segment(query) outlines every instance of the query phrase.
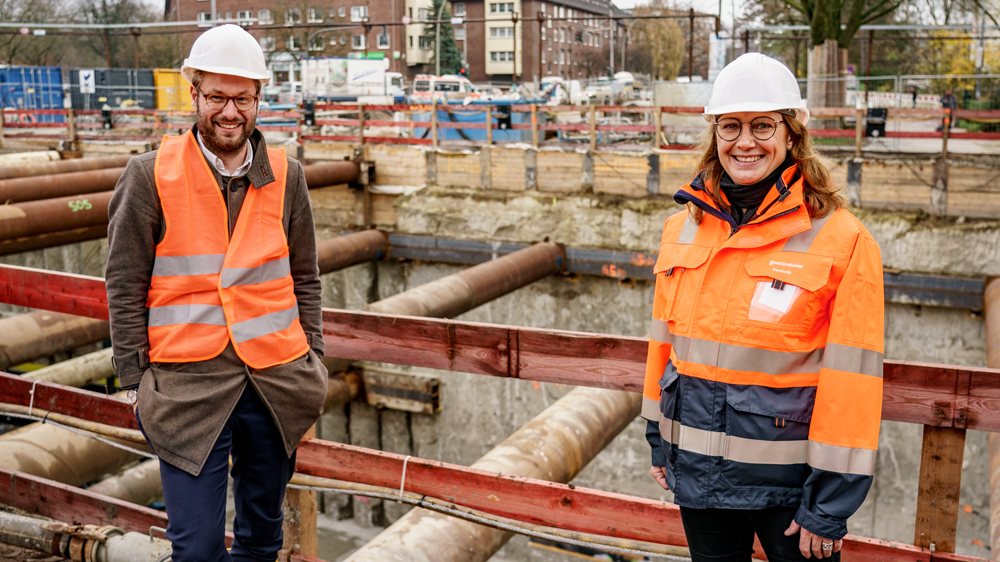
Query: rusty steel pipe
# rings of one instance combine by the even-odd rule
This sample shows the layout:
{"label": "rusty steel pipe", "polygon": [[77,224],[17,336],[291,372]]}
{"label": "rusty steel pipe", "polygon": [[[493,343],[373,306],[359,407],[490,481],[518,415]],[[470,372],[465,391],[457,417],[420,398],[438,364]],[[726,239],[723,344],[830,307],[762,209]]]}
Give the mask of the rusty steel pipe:
{"label": "rusty steel pipe", "polygon": [[[1000,369],[1000,278],[994,278],[987,281],[984,291],[984,314],[986,330],[987,367]],[[990,466],[990,528],[991,552],[994,560],[1000,560],[1000,434],[990,433],[988,437],[988,442]]]}
{"label": "rusty steel pipe", "polygon": [[[639,414],[640,396],[635,393],[581,387],[573,390],[514,433],[471,466],[482,470],[565,483],[574,477]],[[346,562],[486,562],[513,534],[416,507],[348,558]]]}
{"label": "rusty steel pipe", "polygon": [[379,230],[366,230],[322,241],[317,244],[317,250],[320,274],[342,269],[357,264],[379,259],[388,251],[388,237]]}
{"label": "rusty steel pipe", "polygon": [[359,165],[351,161],[337,161],[309,165],[303,167],[306,183],[310,189],[354,182],[358,178],[360,171]]}
{"label": "rusty steel pipe", "polygon": [[112,364],[112,348],[106,348],[101,350],[64,361],[24,374],[23,377],[59,384],[66,386],[82,387],[102,379],[110,378],[114,376]]}
{"label": "rusty steel pipe", "polygon": [[67,230],[108,224],[108,206],[114,191],[106,191],[85,195],[64,197],[6,205],[0,205],[0,240],[7,240]]}
{"label": "rusty steel pipe", "polygon": [[0,180],[0,203],[14,203],[43,200],[108,191],[112,191],[126,168],[117,168],[101,169],[54,175],[50,175]]}
{"label": "rusty steel pipe", "polygon": [[107,237],[107,223],[68,230],[40,234],[5,240],[0,240],[0,256],[13,254],[99,239]]}
{"label": "rusty steel pipe", "polygon": [[546,242],[536,244],[494,260],[472,267],[460,272],[368,305],[367,309],[376,312],[415,316],[452,318],[542,278],[560,271],[565,260],[562,249],[556,244]]}
{"label": "rusty steel pipe", "polygon": [[79,347],[110,338],[109,322],[61,313],[46,311],[36,311],[15,316],[0,319],[0,370],[59,352],[67,352]]}
{"label": "rusty steel pipe", "polygon": [[331,375],[328,379],[328,387],[326,399],[324,403],[324,413],[343,406],[354,399],[358,395],[363,384],[361,377],[355,372],[349,371]]}
{"label": "rusty steel pipe", "polygon": [[123,168],[134,155],[129,154],[95,158],[81,158],[55,161],[42,163],[7,166],[0,168],[0,180],[65,174],[110,168]]}

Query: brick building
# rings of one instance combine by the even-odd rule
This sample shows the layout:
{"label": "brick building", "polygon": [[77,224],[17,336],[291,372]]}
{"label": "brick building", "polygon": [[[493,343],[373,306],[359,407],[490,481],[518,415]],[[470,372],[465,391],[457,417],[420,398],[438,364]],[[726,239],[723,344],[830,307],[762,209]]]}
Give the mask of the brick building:
{"label": "brick building", "polygon": [[[245,21],[247,29],[261,42],[276,82],[298,80],[296,58],[306,56],[359,56],[389,59],[389,71],[402,73],[410,80],[417,74],[434,72],[432,43],[424,38],[425,24],[400,25],[406,16],[412,21],[433,20],[430,0],[216,0],[217,19]],[[594,18],[623,13],[605,0],[467,0],[451,2],[452,16],[470,20],[453,26],[457,45],[463,56],[470,79],[477,82],[510,82],[516,58],[518,80],[530,81],[551,75],[577,79],[604,74],[611,52],[610,20]],[[165,19],[172,21],[210,21],[212,0],[165,0]],[[622,48],[622,26],[619,22],[615,50]],[[544,17],[546,21],[513,22],[515,13],[518,20]]]}

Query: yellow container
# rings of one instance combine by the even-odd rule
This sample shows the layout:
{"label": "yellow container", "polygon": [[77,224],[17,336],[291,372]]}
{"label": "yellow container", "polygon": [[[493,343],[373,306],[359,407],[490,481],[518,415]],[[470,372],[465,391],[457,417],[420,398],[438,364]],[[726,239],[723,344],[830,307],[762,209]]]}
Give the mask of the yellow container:
{"label": "yellow container", "polygon": [[182,76],[179,70],[173,69],[154,69],[153,72],[156,89],[156,106],[158,110],[175,111],[194,111],[191,101],[190,90],[190,85]]}

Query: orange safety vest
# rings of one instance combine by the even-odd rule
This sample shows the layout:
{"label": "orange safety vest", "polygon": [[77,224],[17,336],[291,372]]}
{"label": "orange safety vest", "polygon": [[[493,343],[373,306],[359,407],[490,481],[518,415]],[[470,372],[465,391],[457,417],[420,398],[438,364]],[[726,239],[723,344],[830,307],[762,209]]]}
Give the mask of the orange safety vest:
{"label": "orange safety vest", "polygon": [[230,241],[227,205],[192,131],[180,136],[164,136],[155,161],[155,182],[166,227],[165,237],[157,246],[147,302],[151,362],[195,362],[215,358],[232,342],[239,357],[251,368],[262,369],[286,363],[308,352],[308,341],[301,326],[289,261],[289,250],[282,222],[287,164],[284,150],[267,149],[267,155],[276,180],[266,186],[249,189]]}
{"label": "orange safety vest", "polygon": [[806,529],[827,538],[840,538],[846,531],[846,520],[862,503],[873,479],[881,415],[884,295],[880,249],[863,225],[844,208],[821,218],[810,217],[803,196],[803,180],[794,165],[785,171],[760,207],[762,216],[741,227],[714,203],[701,176],[678,192],[675,201],[694,204],[706,212],[700,224],[694,223],[686,210],[666,220],[658,259],[642,413],[651,423],[646,434],[654,448],[654,461],[667,468],[666,477],[678,505],[695,508],[761,509],[778,505],[800,507],[795,519]]}

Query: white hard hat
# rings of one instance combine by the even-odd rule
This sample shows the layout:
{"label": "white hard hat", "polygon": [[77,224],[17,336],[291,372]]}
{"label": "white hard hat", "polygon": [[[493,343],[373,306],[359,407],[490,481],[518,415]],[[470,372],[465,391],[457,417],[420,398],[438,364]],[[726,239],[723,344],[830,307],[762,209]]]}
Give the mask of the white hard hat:
{"label": "white hard hat", "polygon": [[804,125],[808,122],[809,112],[803,99],[795,75],[782,63],[760,53],[746,53],[730,63],[719,73],[713,85],[709,101],[705,108],[705,119],[712,121],[712,117],[728,113],[745,112],[768,112],[784,110],[794,110],[796,119]]}
{"label": "white hard hat", "polygon": [[195,71],[200,70],[205,72],[230,75],[259,80],[265,85],[269,78],[262,49],[256,40],[242,27],[230,23],[210,29],[198,37],[192,46],[189,57],[184,60],[181,72],[186,81],[191,82]]}

